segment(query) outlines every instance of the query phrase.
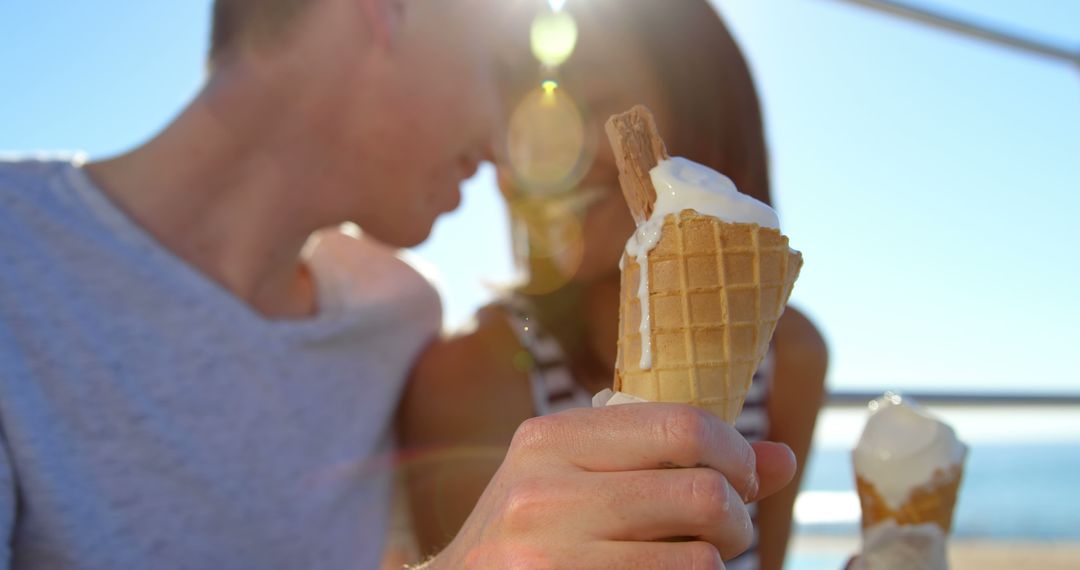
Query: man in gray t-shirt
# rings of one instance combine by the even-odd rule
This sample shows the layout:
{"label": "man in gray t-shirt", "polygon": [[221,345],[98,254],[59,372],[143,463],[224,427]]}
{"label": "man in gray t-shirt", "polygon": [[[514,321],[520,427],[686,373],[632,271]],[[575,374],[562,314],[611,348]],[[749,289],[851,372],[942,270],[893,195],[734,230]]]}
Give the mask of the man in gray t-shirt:
{"label": "man in gray t-shirt", "polygon": [[14,568],[117,568],[376,567],[380,550],[354,537],[383,535],[393,466],[388,427],[405,378],[418,351],[439,329],[439,302],[434,290],[390,249],[331,230],[318,233],[302,258],[317,287],[318,315],[310,318],[277,318],[260,314],[164,248],[105,197],[77,161],[0,163],[0,242],[8,245],[0,253],[0,368],[0,411],[6,452],[0,459],[3,492],[18,492],[19,502],[0,496],[0,506],[18,506],[10,544]]}
{"label": "man in gray t-shirt", "polygon": [[[458,183],[473,173],[498,129],[491,61],[497,10],[516,3],[499,0],[216,0],[210,75],[202,91],[176,119],[149,142],[110,161],[28,161],[0,164],[0,569],[222,568],[372,568],[378,561],[386,523],[388,480],[396,460],[392,437],[393,413],[411,362],[438,327],[438,302],[431,288],[392,250],[424,240],[437,216],[458,206]],[[490,485],[457,538],[429,564],[432,568],[579,567],[711,568],[745,548],[751,537],[745,503],[782,487],[795,470],[789,449],[773,444],[748,445],[730,426],[683,405],[641,404],[564,413],[524,423]],[[330,230],[351,221],[364,232]]]}

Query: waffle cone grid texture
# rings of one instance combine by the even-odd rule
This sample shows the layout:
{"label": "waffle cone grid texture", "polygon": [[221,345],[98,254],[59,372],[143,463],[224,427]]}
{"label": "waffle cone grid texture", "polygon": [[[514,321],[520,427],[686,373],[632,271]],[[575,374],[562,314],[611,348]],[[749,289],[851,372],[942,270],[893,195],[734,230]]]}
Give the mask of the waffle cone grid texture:
{"label": "waffle cone grid texture", "polygon": [[666,217],[658,244],[648,255],[649,298],[651,321],[652,367],[643,370],[640,366],[642,347],[640,330],[641,308],[637,293],[641,268],[634,258],[624,254],[621,289],[619,339],[615,389],[654,401],[687,403],[709,410],[726,421],[734,422],[740,411],[754,373],[766,353],[777,322],[784,309],[802,264],[801,254],[789,248],[788,239],[778,231],[753,224],[728,223],[688,210]]}

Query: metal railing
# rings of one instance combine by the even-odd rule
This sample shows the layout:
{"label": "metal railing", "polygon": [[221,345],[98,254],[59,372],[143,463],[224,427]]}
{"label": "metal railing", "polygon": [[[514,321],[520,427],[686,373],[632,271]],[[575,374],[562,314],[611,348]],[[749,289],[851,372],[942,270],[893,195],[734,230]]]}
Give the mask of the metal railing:
{"label": "metal railing", "polygon": [[[1080,407],[1080,394],[1074,393],[1041,394],[1021,393],[965,393],[911,392],[905,391],[901,394],[927,405],[977,407]],[[881,396],[881,392],[863,392],[841,391],[830,393],[827,398],[826,405],[832,407],[865,407],[868,402]]]}
{"label": "metal railing", "polygon": [[979,23],[937,10],[914,6],[891,0],[838,0],[916,22],[1024,52],[1067,62],[1080,67],[1080,49],[1070,49],[1040,40],[990,26],[980,22]]}

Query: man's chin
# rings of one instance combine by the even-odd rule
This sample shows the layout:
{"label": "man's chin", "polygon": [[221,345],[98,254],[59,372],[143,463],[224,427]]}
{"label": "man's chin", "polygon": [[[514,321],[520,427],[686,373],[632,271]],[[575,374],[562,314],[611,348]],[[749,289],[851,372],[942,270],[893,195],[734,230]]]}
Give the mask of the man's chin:
{"label": "man's chin", "polygon": [[382,227],[374,227],[362,228],[365,235],[385,245],[396,248],[410,248],[420,245],[430,237],[434,226],[435,219],[431,219],[427,224],[414,219],[408,226]]}

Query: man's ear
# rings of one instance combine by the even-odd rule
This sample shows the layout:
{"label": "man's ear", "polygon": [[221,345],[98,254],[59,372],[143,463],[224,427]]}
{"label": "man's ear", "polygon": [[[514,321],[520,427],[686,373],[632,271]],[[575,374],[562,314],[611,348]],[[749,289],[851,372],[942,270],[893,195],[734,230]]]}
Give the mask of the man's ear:
{"label": "man's ear", "polygon": [[367,20],[376,44],[385,49],[391,49],[396,42],[403,24],[405,15],[405,0],[356,0],[360,5]]}

